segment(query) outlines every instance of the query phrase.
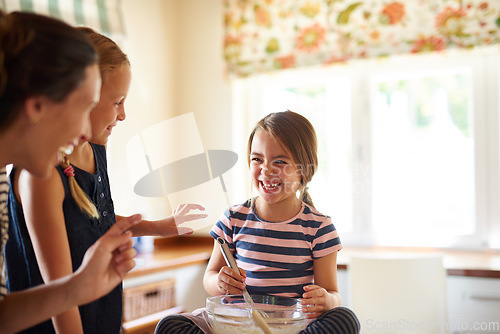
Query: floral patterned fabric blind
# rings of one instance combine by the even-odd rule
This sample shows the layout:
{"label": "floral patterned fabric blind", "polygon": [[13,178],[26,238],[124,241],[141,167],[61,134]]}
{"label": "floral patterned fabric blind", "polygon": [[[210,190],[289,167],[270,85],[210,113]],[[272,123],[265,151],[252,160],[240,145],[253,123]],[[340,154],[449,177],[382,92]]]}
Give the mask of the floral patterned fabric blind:
{"label": "floral patterned fabric blind", "polygon": [[391,54],[416,53],[442,50],[448,48],[468,48],[500,42],[500,0],[402,0],[398,1],[376,0],[361,1],[349,0],[224,0],[225,22],[224,54],[228,70],[232,76],[242,77],[274,70],[347,61],[351,59],[386,56]]}

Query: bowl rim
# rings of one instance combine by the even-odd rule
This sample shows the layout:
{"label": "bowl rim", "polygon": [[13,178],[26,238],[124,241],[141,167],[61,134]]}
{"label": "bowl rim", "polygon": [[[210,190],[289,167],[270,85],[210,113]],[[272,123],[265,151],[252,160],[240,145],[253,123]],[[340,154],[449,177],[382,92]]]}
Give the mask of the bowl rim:
{"label": "bowl rim", "polygon": [[[281,296],[267,295],[250,295],[260,310],[260,305],[279,305],[281,310],[286,310],[303,312],[303,307],[301,303],[301,299],[299,298]],[[206,298],[206,305],[207,309],[210,309],[209,305],[219,306],[217,307],[233,306],[239,304],[244,305],[246,304],[243,295],[219,295],[215,296],[211,296]],[[266,303],[267,300],[284,301],[288,301],[290,305],[285,305],[273,303]],[[238,301],[238,304],[227,303],[220,302],[227,298],[230,300]]]}

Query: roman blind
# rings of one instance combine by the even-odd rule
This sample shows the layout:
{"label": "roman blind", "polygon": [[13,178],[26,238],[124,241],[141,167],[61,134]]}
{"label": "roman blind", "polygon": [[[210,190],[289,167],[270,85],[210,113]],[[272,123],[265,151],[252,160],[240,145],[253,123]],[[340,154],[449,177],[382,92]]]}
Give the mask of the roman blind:
{"label": "roman blind", "polygon": [[224,0],[224,54],[228,71],[232,76],[243,77],[259,73],[282,69],[314,65],[329,64],[367,57],[381,57],[394,54],[431,52],[452,48],[471,48],[500,42],[500,0],[368,0],[364,1],[348,0]]}
{"label": "roman blind", "polygon": [[38,13],[58,18],[74,26],[87,26],[113,38],[119,38],[123,37],[124,33],[121,10],[121,4],[120,0],[0,0],[0,4],[3,10],[7,12],[16,11],[26,11]]}

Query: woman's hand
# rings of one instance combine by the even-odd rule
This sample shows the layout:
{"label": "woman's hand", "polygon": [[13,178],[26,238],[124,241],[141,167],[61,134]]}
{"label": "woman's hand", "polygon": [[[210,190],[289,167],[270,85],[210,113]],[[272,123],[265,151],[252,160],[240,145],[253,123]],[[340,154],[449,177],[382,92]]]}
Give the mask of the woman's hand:
{"label": "woman's hand", "polygon": [[325,312],[337,306],[335,297],[325,289],[317,285],[309,285],[304,287],[305,292],[302,296],[303,298],[301,303],[304,307],[303,310],[307,314],[307,318],[311,319],[316,318],[320,316]]}
{"label": "woman's hand", "polygon": [[217,277],[217,286],[219,291],[224,294],[241,294],[243,289],[245,288],[246,273],[243,269],[239,268],[241,274],[239,274],[233,269],[227,266],[223,266],[220,270]]}

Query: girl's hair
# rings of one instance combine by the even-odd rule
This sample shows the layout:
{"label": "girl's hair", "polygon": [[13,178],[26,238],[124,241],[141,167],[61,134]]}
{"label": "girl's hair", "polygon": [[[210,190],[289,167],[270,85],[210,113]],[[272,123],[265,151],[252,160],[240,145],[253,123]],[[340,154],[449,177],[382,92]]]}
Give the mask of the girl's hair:
{"label": "girl's hair", "polygon": [[[107,37],[94,31],[93,29],[86,27],[78,27],[76,29],[83,33],[89,40],[99,55],[99,67],[103,85],[105,84],[106,72],[118,69],[125,65],[130,65],[128,58],[116,43]],[[84,212],[89,216],[93,218],[99,218],[99,213],[95,205],[78,184],[74,176],[69,173],[67,174],[70,186],[72,196],[79,207]],[[68,157],[65,156],[60,166],[65,169],[71,166]]]}
{"label": "girl's hair", "polygon": [[98,58],[96,51],[84,34],[62,21],[33,13],[17,12],[6,14],[0,10],[0,130],[7,128],[22,110],[23,102],[28,98],[35,95],[43,95],[57,102],[61,102],[80,85],[85,76],[85,69],[89,66],[96,63]]}
{"label": "girl's hair", "polygon": [[318,167],[317,146],[317,137],[313,126],[306,118],[297,113],[288,110],[283,112],[272,113],[266,116],[257,123],[250,135],[248,142],[247,150],[248,164],[250,164],[251,147],[255,133],[259,130],[266,131],[274,138],[280,142],[285,148],[289,150],[296,165],[301,174],[301,185],[299,189],[300,193],[299,199],[314,207],[312,200],[307,190],[307,185],[311,180]]}
{"label": "girl's hair", "polygon": [[100,215],[95,205],[88,196],[81,188],[76,181],[73,168],[70,163],[68,157],[63,153],[63,158],[60,165],[63,169],[64,173],[68,178],[69,185],[72,196],[79,208],[90,217],[98,219]]}
{"label": "girl's hair", "polygon": [[76,29],[84,33],[90,41],[96,50],[99,56],[99,68],[104,81],[104,73],[111,70],[118,69],[125,65],[131,66],[128,57],[113,40],[97,32],[90,28],[86,27],[77,27]]}

